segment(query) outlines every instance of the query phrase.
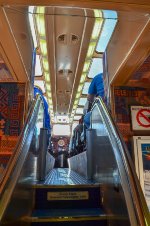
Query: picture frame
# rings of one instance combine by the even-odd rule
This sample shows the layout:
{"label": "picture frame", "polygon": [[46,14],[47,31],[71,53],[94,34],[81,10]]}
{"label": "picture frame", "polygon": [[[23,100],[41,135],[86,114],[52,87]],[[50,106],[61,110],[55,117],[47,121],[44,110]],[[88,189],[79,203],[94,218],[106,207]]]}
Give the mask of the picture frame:
{"label": "picture frame", "polygon": [[138,177],[144,194],[149,210],[150,210],[150,136],[133,136],[134,152],[134,156],[135,166],[136,172]]}

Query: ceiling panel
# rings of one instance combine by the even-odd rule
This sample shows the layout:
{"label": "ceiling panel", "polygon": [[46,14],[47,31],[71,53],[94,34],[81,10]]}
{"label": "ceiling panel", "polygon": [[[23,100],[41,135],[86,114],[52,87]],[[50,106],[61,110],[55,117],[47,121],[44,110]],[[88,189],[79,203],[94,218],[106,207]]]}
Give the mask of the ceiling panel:
{"label": "ceiling panel", "polygon": [[50,7],[45,9],[45,13],[46,37],[48,45],[48,57],[49,61],[50,75],[53,104],[55,114],[63,113],[68,114],[71,109],[71,105],[74,100],[74,96],[79,83],[88,46],[91,34],[93,28],[94,20],[92,17],[87,19],[86,15],[92,15],[93,11],[89,10],[80,9],[76,9],[57,7]]}

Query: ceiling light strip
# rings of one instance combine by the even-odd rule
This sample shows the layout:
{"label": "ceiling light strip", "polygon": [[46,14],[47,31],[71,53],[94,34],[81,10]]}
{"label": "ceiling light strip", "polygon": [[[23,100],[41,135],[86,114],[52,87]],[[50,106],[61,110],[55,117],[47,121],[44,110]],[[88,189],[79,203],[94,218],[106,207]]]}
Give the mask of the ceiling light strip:
{"label": "ceiling light strip", "polygon": [[70,119],[70,123],[72,123],[73,120],[76,113],[76,110],[78,106],[80,96],[81,96],[82,91],[85,81],[87,77],[88,71],[89,71],[92,59],[97,43],[102,26],[103,22],[102,12],[99,10],[94,10],[94,14],[96,18],[95,17],[95,21],[91,37],[89,46],[88,48],[86,57],[85,62],[83,67],[83,71],[81,76],[78,88],[74,102]]}
{"label": "ceiling light strip", "polygon": [[38,42],[40,46],[41,53],[42,59],[43,73],[45,80],[46,91],[46,95],[48,100],[49,110],[52,122],[53,120],[54,122],[54,116],[53,105],[52,98],[51,87],[50,78],[50,74],[48,58],[47,52],[48,54],[47,47],[46,37],[45,22],[44,14],[45,12],[45,7],[37,7],[36,9],[35,22],[36,20],[37,36]]}

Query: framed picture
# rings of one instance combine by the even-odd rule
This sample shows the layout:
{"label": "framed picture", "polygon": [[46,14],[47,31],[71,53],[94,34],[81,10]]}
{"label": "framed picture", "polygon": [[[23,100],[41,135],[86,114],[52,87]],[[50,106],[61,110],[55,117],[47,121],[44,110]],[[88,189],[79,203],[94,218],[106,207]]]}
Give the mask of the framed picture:
{"label": "framed picture", "polygon": [[150,210],[150,136],[133,136],[134,149],[134,153],[135,165],[136,170],[141,186],[143,190],[149,210]]}

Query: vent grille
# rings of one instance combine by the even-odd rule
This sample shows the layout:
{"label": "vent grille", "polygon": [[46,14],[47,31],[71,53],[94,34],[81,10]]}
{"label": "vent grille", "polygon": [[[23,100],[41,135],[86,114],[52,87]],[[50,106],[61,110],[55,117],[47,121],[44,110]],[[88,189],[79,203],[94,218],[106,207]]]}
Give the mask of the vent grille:
{"label": "vent grille", "polygon": [[62,69],[58,71],[58,74],[61,76],[71,76],[73,73],[73,71],[69,69]]}
{"label": "vent grille", "polygon": [[61,44],[68,45],[66,44],[74,45],[78,43],[79,41],[79,36],[78,36],[74,34],[62,34],[58,36],[57,39],[60,44]]}
{"label": "vent grille", "polygon": [[79,37],[77,35],[73,34],[71,34],[71,44],[75,45],[76,44],[78,43],[79,39]]}
{"label": "vent grille", "polygon": [[68,94],[72,91],[69,90],[65,90],[65,93]]}
{"label": "vent grille", "polygon": [[57,92],[58,94],[62,94],[64,92],[62,90],[58,90]]}
{"label": "vent grille", "polygon": [[67,35],[65,34],[61,34],[63,35],[59,35],[58,38],[57,38],[59,43],[63,44],[67,44]]}

